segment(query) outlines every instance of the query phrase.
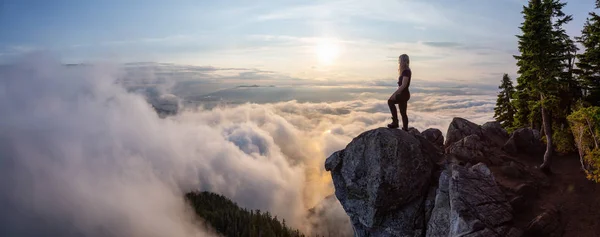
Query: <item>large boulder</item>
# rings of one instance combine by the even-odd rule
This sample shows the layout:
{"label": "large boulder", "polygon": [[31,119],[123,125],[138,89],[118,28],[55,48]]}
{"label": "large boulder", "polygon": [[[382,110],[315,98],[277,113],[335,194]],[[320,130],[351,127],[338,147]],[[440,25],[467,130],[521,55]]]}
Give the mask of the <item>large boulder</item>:
{"label": "large boulder", "polygon": [[541,139],[540,134],[537,130],[529,128],[519,128],[513,132],[507,142],[503,145],[503,150],[511,154],[515,155],[521,153],[525,153],[531,155],[535,155],[540,153],[544,151],[543,144],[540,139]]}
{"label": "large boulder", "polygon": [[411,135],[417,136],[421,135],[420,131],[417,129],[413,127],[411,127],[408,129],[408,133],[413,134]]}
{"label": "large boulder", "polygon": [[377,128],[363,133],[351,141],[345,149],[334,153],[326,161],[325,166],[326,170],[331,171],[335,188],[335,194],[349,216],[358,236],[420,236],[425,230],[425,200],[431,184],[435,161],[440,155],[435,149],[431,149],[431,144],[419,136],[415,136],[398,129]]}
{"label": "large boulder", "polygon": [[509,138],[509,136],[505,129],[503,129],[500,123],[495,121],[488,122],[480,126],[467,120],[462,118],[456,117],[452,121],[448,128],[446,136],[445,147],[448,147],[466,137],[472,135],[477,135],[483,140],[487,141],[489,143],[486,145],[501,148],[506,143]]}
{"label": "large boulder", "polygon": [[[343,150],[334,153],[325,161],[325,167],[332,175],[336,196],[349,216],[355,231],[355,236],[463,236],[479,237],[490,236],[521,236],[521,231],[512,227],[512,207],[498,186],[491,172],[484,163],[479,163],[469,168],[442,159],[446,163],[436,166],[443,156],[435,146],[422,136],[415,136],[398,129],[379,128],[365,132],[357,137]],[[463,138],[467,140],[477,137],[473,135]],[[440,171],[435,167],[444,168]]]}
{"label": "large boulder", "polygon": [[498,186],[490,170],[482,162],[470,168],[454,164],[450,164],[441,174],[439,180],[439,186],[435,200],[435,205],[428,223],[426,236],[484,236],[488,237],[521,236],[522,232],[509,224],[513,221],[512,207]]}
{"label": "large boulder", "polygon": [[496,150],[492,149],[488,141],[484,139],[478,135],[473,134],[465,137],[449,146],[445,150],[446,154],[456,155],[460,160],[474,164],[481,162],[490,165],[497,165],[502,163],[503,161],[498,155]]}
{"label": "large boulder", "polygon": [[533,219],[529,224],[525,232],[529,236],[559,237],[563,236],[565,231],[560,212],[555,209],[551,208],[546,210],[542,213]]}
{"label": "large boulder", "polygon": [[423,136],[429,141],[433,144],[441,148],[443,148],[444,138],[442,132],[438,129],[432,128],[430,128],[425,130],[420,134]]}
{"label": "large boulder", "polygon": [[506,142],[509,138],[509,135],[506,130],[502,127],[500,123],[496,121],[492,121],[494,122],[488,122],[482,125],[481,127],[483,131],[484,137],[490,141],[490,143],[496,147],[502,147]]}
{"label": "large boulder", "polygon": [[470,135],[477,135],[484,138],[482,129],[480,126],[465,119],[457,117],[455,117],[450,124],[447,131],[446,135],[445,148],[460,140]]}

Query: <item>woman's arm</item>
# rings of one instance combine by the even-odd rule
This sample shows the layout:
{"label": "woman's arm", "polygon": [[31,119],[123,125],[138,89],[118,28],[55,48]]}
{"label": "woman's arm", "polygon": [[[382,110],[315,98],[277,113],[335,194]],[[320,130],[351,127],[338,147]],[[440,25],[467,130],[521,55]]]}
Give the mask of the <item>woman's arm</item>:
{"label": "woman's arm", "polygon": [[395,98],[395,96],[399,94],[407,87],[409,78],[407,76],[403,76],[402,79],[402,83],[398,88],[393,94],[391,98]]}
{"label": "woman's arm", "polygon": [[409,78],[408,76],[404,76],[403,78],[402,76],[402,85],[398,87],[400,88],[397,90],[401,92],[402,91],[407,87]]}

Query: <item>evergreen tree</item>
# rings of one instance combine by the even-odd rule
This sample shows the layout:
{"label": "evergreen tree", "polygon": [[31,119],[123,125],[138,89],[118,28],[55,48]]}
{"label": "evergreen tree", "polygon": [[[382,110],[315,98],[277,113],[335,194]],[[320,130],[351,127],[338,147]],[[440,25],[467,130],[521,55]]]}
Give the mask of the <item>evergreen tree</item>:
{"label": "evergreen tree", "polygon": [[289,227],[285,224],[285,219],[282,225],[276,217],[272,217],[269,212],[262,212],[259,210],[248,210],[240,208],[237,204],[228,199],[224,196],[208,192],[190,192],[185,195],[186,200],[193,208],[197,215],[203,219],[217,231],[225,236],[273,237],[278,236],[301,237],[305,236],[297,230]]}
{"label": "evergreen tree", "polygon": [[526,78],[522,75],[517,78],[517,83],[516,90],[513,94],[511,104],[515,110],[515,114],[513,124],[513,126],[517,128],[522,127],[535,127],[529,117],[531,113],[528,102],[533,100],[532,96],[529,89],[525,84]]}
{"label": "evergreen tree", "polygon": [[504,74],[503,76],[501,85],[499,87],[500,91],[498,94],[495,110],[494,108],[494,118],[505,128],[513,128],[513,124],[515,112],[513,105],[511,103],[511,99],[513,95],[515,90],[513,86],[512,82],[508,74]]}
{"label": "evergreen tree", "polygon": [[[600,16],[594,12],[590,12],[582,31],[582,35],[576,38],[579,43],[585,48],[585,52],[577,56],[578,62],[576,64],[578,69],[577,73],[581,81],[584,93],[584,98],[589,104],[598,106],[600,103]],[[596,0],[596,9],[600,8],[600,1]]]}
{"label": "evergreen tree", "polygon": [[575,151],[574,139],[568,123],[567,116],[572,113],[576,102],[582,98],[581,85],[574,75],[574,66],[578,48],[575,44],[575,42],[566,32],[563,26],[567,23],[572,20],[572,16],[564,14],[560,10],[561,6],[553,10],[559,9],[552,17],[556,20],[553,25],[554,40],[555,48],[555,58],[559,63],[559,73],[557,79],[558,81],[556,95],[557,99],[556,103],[551,104],[555,107],[550,108],[552,125],[552,135],[554,150],[561,153],[567,153]]}
{"label": "evergreen tree", "polygon": [[[560,78],[565,74],[565,52],[572,49],[567,47],[568,43],[565,37],[563,26],[573,18],[563,13],[562,9],[566,4],[556,0],[531,0],[523,9],[524,21],[521,26],[522,35],[517,36],[519,40],[518,44],[521,55],[515,56],[520,75],[517,88],[518,94],[530,101],[517,101],[518,109],[522,109],[522,105],[527,104],[529,112],[529,121],[534,125],[537,110],[541,115],[543,131],[546,135],[546,151],[544,155],[544,161],[540,167],[543,171],[549,171],[553,149],[552,128],[552,112],[558,108],[560,103]],[[528,96],[522,95],[528,92]],[[524,114],[520,110],[520,115]]]}

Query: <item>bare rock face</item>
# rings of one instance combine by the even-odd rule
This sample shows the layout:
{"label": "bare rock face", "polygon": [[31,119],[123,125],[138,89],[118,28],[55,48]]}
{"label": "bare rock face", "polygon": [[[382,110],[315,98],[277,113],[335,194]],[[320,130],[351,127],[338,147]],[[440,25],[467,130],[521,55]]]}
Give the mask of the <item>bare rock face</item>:
{"label": "bare rock face", "polygon": [[500,123],[496,121],[492,121],[494,122],[488,122],[482,125],[481,127],[483,131],[484,136],[493,146],[497,147],[501,147],[506,143],[509,138],[509,135],[506,130],[502,127]]}
{"label": "bare rock face", "polygon": [[448,129],[445,145],[445,151],[447,154],[454,155],[462,161],[468,162],[474,164],[482,162],[488,165],[500,165],[503,161],[502,157],[506,154],[500,150],[509,138],[507,133],[498,122],[488,122],[481,126],[461,118],[454,118]]}
{"label": "bare rock face", "polygon": [[521,128],[514,131],[511,135],[507,142],[503,145],[503,150],[511,154],[516,155],[514,154],[524,153],[532,155],[538,154],[544,151],[543,145],[541,141],[540,133],[536,130],[529,128]]}
{"label": "bare rock face", "polygon": [[[487,236],[521,236],[521,231],[512,227],[512,207],[498,186],[491,172],[484,163],[480,163],[470,168],[456,164],[448,163],[437,165],[444,155],[440,153],[438,148],[423,136],[415,136],[398,129],[379,128],[365,132],[357,137],[343,150],[334,153],[325,161],[325,167],[332,175],[336,196],[351,220],[356,236]],[[471,144],[470,139],[477,141],[477,135],[464,137],[458,140],[465,140],[467,145]]]}
{"label": "bare rock face", "polygon": [[352,140],[345,149],[334,153],[326,161],[325,166],[326,170],[331,171],[335,188],[335,194],[349,216],[358,236],[420,236],[424,231],[425,199],[431,183],[435,157],[440,155],[431,149],[426,149],[427,145],[423,146],[417,137],[398,129],[379,128],[365,132]]}
{"label": "bare rock face", "polygon": [[480,136],[474,134],[465,137],[460,140],[456,142],[451,144],[450,146],[446,148],[446,153],[455,155],[466,159],[471,162],[480,160],[485,159],[485,152],[487,152],[487,145],[484,140],[482,140]]}
{"label": "bare rock face", "polygon": [[432,128],[428,128],[430,129],[427,129],[421,133],[425,138],[433,144],[443,149],[444,139],[442,132],[438,129]]}
{"label": "bare rock face", "polygon": [[408,129],[408,133],[409,133],[416,136],[419,135],[421,135],[420,131],[417,129],[413,127],[411,127]]}
{"label": "bare rock face", "polygon": [[480,126],[465,119],[457,117],[455,117],[450,124],[447,131],[446,135],[445,148],[460,140],[470,135],[476,135],[483,138],[483,131]]}
{"label": "bare rock face", "polygon": [[462,118],[455,117],[449,126],[446,136],[447,136],[446,140],[445,147],[449,146],[456,142],[457,142],[466,137],[472,135],[477,135],[483,140],[487,141],[489,146],[501,148],[508,140],[509,136],[505,129],[503,129],[500,123],[495,121],[485,123],[484,125],[480,126],[467,120]]}
{"label": "bare rock face", "polygon": [[521,231],[512,227],[509,223],[513,220],[512,208],[505,196],[497,185],[491,172],[482,162],[469,168],[463,166],[452,164],[441,173],[439,180],[439,186],[435,201],[435,206],[428,224],[427,232],[427,236],[522,236]]}
{"label": "bare rock face", "polygon": [[481,162],[488,164],[502,164],[502,159],[496,154],[496,152],[492,147],[487,140],[483,139],[478,135],[473,134],[468,136],[467,136],[456,142],[452,144],[446,148],[446,153],[459,157],[462,160],[474,164]]}

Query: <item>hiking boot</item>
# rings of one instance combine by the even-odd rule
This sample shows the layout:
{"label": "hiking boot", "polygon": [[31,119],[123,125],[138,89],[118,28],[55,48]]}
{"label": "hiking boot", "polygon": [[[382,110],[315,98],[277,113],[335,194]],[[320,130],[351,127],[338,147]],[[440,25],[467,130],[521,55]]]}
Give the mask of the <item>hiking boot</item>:
{"label": "hiking boot", "polygon": [[393,122],[392,120],[392,123],[388,124],[387,127],[390,128],[397,128],[399,127],[399,123],[398,119],[396,119],[392,118]]}

